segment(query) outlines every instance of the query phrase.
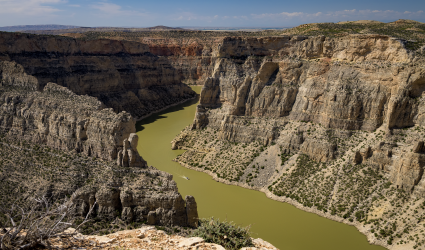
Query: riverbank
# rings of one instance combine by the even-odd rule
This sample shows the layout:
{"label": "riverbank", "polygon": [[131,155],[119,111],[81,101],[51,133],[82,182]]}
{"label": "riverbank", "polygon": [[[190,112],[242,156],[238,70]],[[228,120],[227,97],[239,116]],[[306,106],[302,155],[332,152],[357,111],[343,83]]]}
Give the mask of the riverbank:
{"label": "riverbank", "polygon": [[287,203],[297,208],[306,212],[312,213],[331,220],[355,227],[358,231],[366,236],[369,243],[375,245],[381,246],[390,249],[411,249],[414,244],[401,246],[399,246],[404,248],[398,248],[398,246],[393,246],[389,245],[385,242],[377,240],[373,237],[373,233],[369,230],[371,229],[370,225],[364,225],[358,222],[351,222],[347,219],[343,219],[343,218],[326,213],[315,208],[306,207],[299,203],[291,199],[285,197],[281,197],[277,196],[272,193],[266,188],[259,188],[253,187],[244,183],[230,181],[220,178],[214,173],[212,171],[190,166],[190,165],[176,159],[172,159],[181,165],[186,168],[200,172],[205,173],[212,177],[212,179],[216,181],[224,184],[238,186],[244,188],[261,192],[265,194],[267,198],[277,201]]}

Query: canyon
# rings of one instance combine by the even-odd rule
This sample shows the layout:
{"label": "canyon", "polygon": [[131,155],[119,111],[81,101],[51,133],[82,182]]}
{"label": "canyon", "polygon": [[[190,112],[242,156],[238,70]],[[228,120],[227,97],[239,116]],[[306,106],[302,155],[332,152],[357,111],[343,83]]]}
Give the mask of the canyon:
{"label": "canyon", "polygon": [[[185,167],[210,174],[217,181],[263,192],[271,199],[289,203],[301,209],[354,226],[368,237],[369,242],[391,249],[413,248],[418,249],[424,244],[425,179],[423,175],[425,149],[423,140],[425,121],[424,111],[425,69],[424,47],[411,49],[409,41],[380,34],[346,34],[338,36],[283,34],[265,37],[255,33],[245,36],[223,37],[216,33],[192,31],[186,38],[183,31],[158,32],[182,37],[140,36],[131,39],[112,34],[105,39],[90,39],[84,35],[40,36],[28,34],[0,32],[1,113],[0,118],[4,147],[27,148],[27,142],[65,153],[64,159],[79,157],[97,170],[83,177],[83,183],[74,181],[66,191],[45,179],[38,190],[34,190],[41,180],[28,180],[24,188],[34,194],[48,189],[60,198],[69,194],[83,216],[96,201],[98,215],[112,219],[119,213],[121,220],[163,225],[197,227],[197,206],[192,196],[183,200],[171,175],[149,166],[137,151],[136,121],[170,106],[193,98],[197,95],[186,84],[203,85],[193,123],[184,129],[171,143],[171,148],[187,150],[175,160]],[[14,176],[4,171],[1,178],[13,182]],[[16,168],[11,160],[4,164]]]}

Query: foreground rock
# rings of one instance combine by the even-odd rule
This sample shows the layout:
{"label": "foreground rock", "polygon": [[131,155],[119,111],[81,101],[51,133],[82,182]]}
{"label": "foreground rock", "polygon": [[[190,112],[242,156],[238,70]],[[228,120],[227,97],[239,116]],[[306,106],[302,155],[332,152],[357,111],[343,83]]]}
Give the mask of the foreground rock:
{"label": "foreground rock", "polygon": [[[216,244],[203,242],[205,241],[201,238],[197,237],[188,238],[175,235],[168,235],[163,231],[155,229],[155,227],[148,226],[144,226],[138,229],[122,231],[112,234],[101,236],[89,236],[77,235],[77,238],[82,240],[76,244],[78,244],[80,248],[87,249],[95,249],[99,248],[106,249],[115,249],[119,248],[132,249],[189,249],[224,250],[222,246]],[[277,249],[269,243],[260,239],[253,239],[254,247],[246,248],[241,248],[248,250],[271,250]],[[60,242],[56,242],[56,246],[62,247],[63,246]]]}

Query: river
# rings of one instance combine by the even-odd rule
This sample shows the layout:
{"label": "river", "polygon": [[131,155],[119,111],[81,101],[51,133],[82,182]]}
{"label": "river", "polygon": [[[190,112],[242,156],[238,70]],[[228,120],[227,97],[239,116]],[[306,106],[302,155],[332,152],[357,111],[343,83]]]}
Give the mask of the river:
{"label": "river", "polygon": [[[241,226],[251,225],[251,236],[255,238],[261,238],[271,243],[280,249],[301,250],[319,249],[334,250],[371,250],[386,249],[379,246],[369,245],[364,235],[357,231],[355,227],[336,222],[298,209],[291,205],[269,199],[263,193],[235,186],[223,184],[215,181],[207,174],[184,168],[179,164],[172,161],[177,155],[181,154],[184,150],[171,150],[171,142],[176,135],[193,121],[198,100],[192,100],[151,116],[137,123],[136,127],[139,138],[138,151],[147,162],[158,169],[172,174],[182,196],[193,195],[197,202],[199,216],[203,218],[212,216],[224,220],[232,221]],[[192,87],[196,92],[200,94],[201,86]],[[191,180],[186,180],[181,177],[186,175]]]}

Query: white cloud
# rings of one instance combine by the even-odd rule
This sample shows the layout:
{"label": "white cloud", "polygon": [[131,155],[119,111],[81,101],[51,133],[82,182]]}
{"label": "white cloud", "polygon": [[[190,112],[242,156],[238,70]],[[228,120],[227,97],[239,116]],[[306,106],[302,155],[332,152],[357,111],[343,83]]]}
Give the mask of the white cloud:
{"label": "white cloud", "polygon": [[201,15],[195,14],[191,12],[182,12],[178,13],[175,13],[177,14],[171,16],[171,20],[186,21],[196,21],[207,22],[209,23],[218,19],[223,18],[217,15],[211,16]]}
{"label": "white cloud", "polygon": [[141,12],[130,10],[123,10],[121,6],[113,3],[103,2],[97,2],[97,3],[90,6],[90,7],[99,11],[102,15],[115,16],[126,16],[130,15],[135,16],[146,16],[149,14]]}
{"label": "white cloud", "polygon": [[311,16],[318,16],[322,14],[321,12],[314,13],[312,14],[301,12],[282,12],[280,13],[273,13],[255,14],[251,14],[251,16],[255,19],[291,19],[295,17],[303,17],[303,18]]}
{"label": "white cloud", "polygon": [[222,20],[226,20],[230,19],[237,20],[246,20],[250,19],[246,16],[226,16],[212,15],[214,16],[201,15],[190,12],[182,12],[176,14],[171,17],[171,20],[186,21],[194,21],[194,20],[202,22],[206,22],[210,23],[214,21],[214,22]]}
{"label": "white cloud", "polygon": [[296,19],[300,21],[311,21],[315,22],[324,21],[337,21],[347,19],[355,20],[364,19],[378,20],[391,19],[398,19],[405,18],[403,19],[416,18],[423,18],[423,11],[421,10],[414,12],[407,11],[381,10],[361,10],[353,9],[351,10],[344,10],[324,13],[320,12],[313,13],[299,12],[291,12],[271,13],[255,14],[251,14],[251,17],[255,19],[270,20],[283,20],[292,20]]}
{"label": "white cloud", "polygon": [[61,11],[61,10],[52,6],[53,5],[62,4],[68,2],[64,0],[0,0],[0,14],[20,14],[32,16],[42,15],[55,13]]}
{"label": "white cloud", "polygon": [[67,5],[70,7],[77,7],[77,8],[82,6],[80,5]]}
{"label": "white cloud", "polygon": [[190,12],[181,12],[179,13],[178,13],[173,17],[170,19],[179,20],[189,21],[194,20],[211,21],[212,19],[216,19],[220,17],[217,15],[211,17],[209,16],[198,15]]}

